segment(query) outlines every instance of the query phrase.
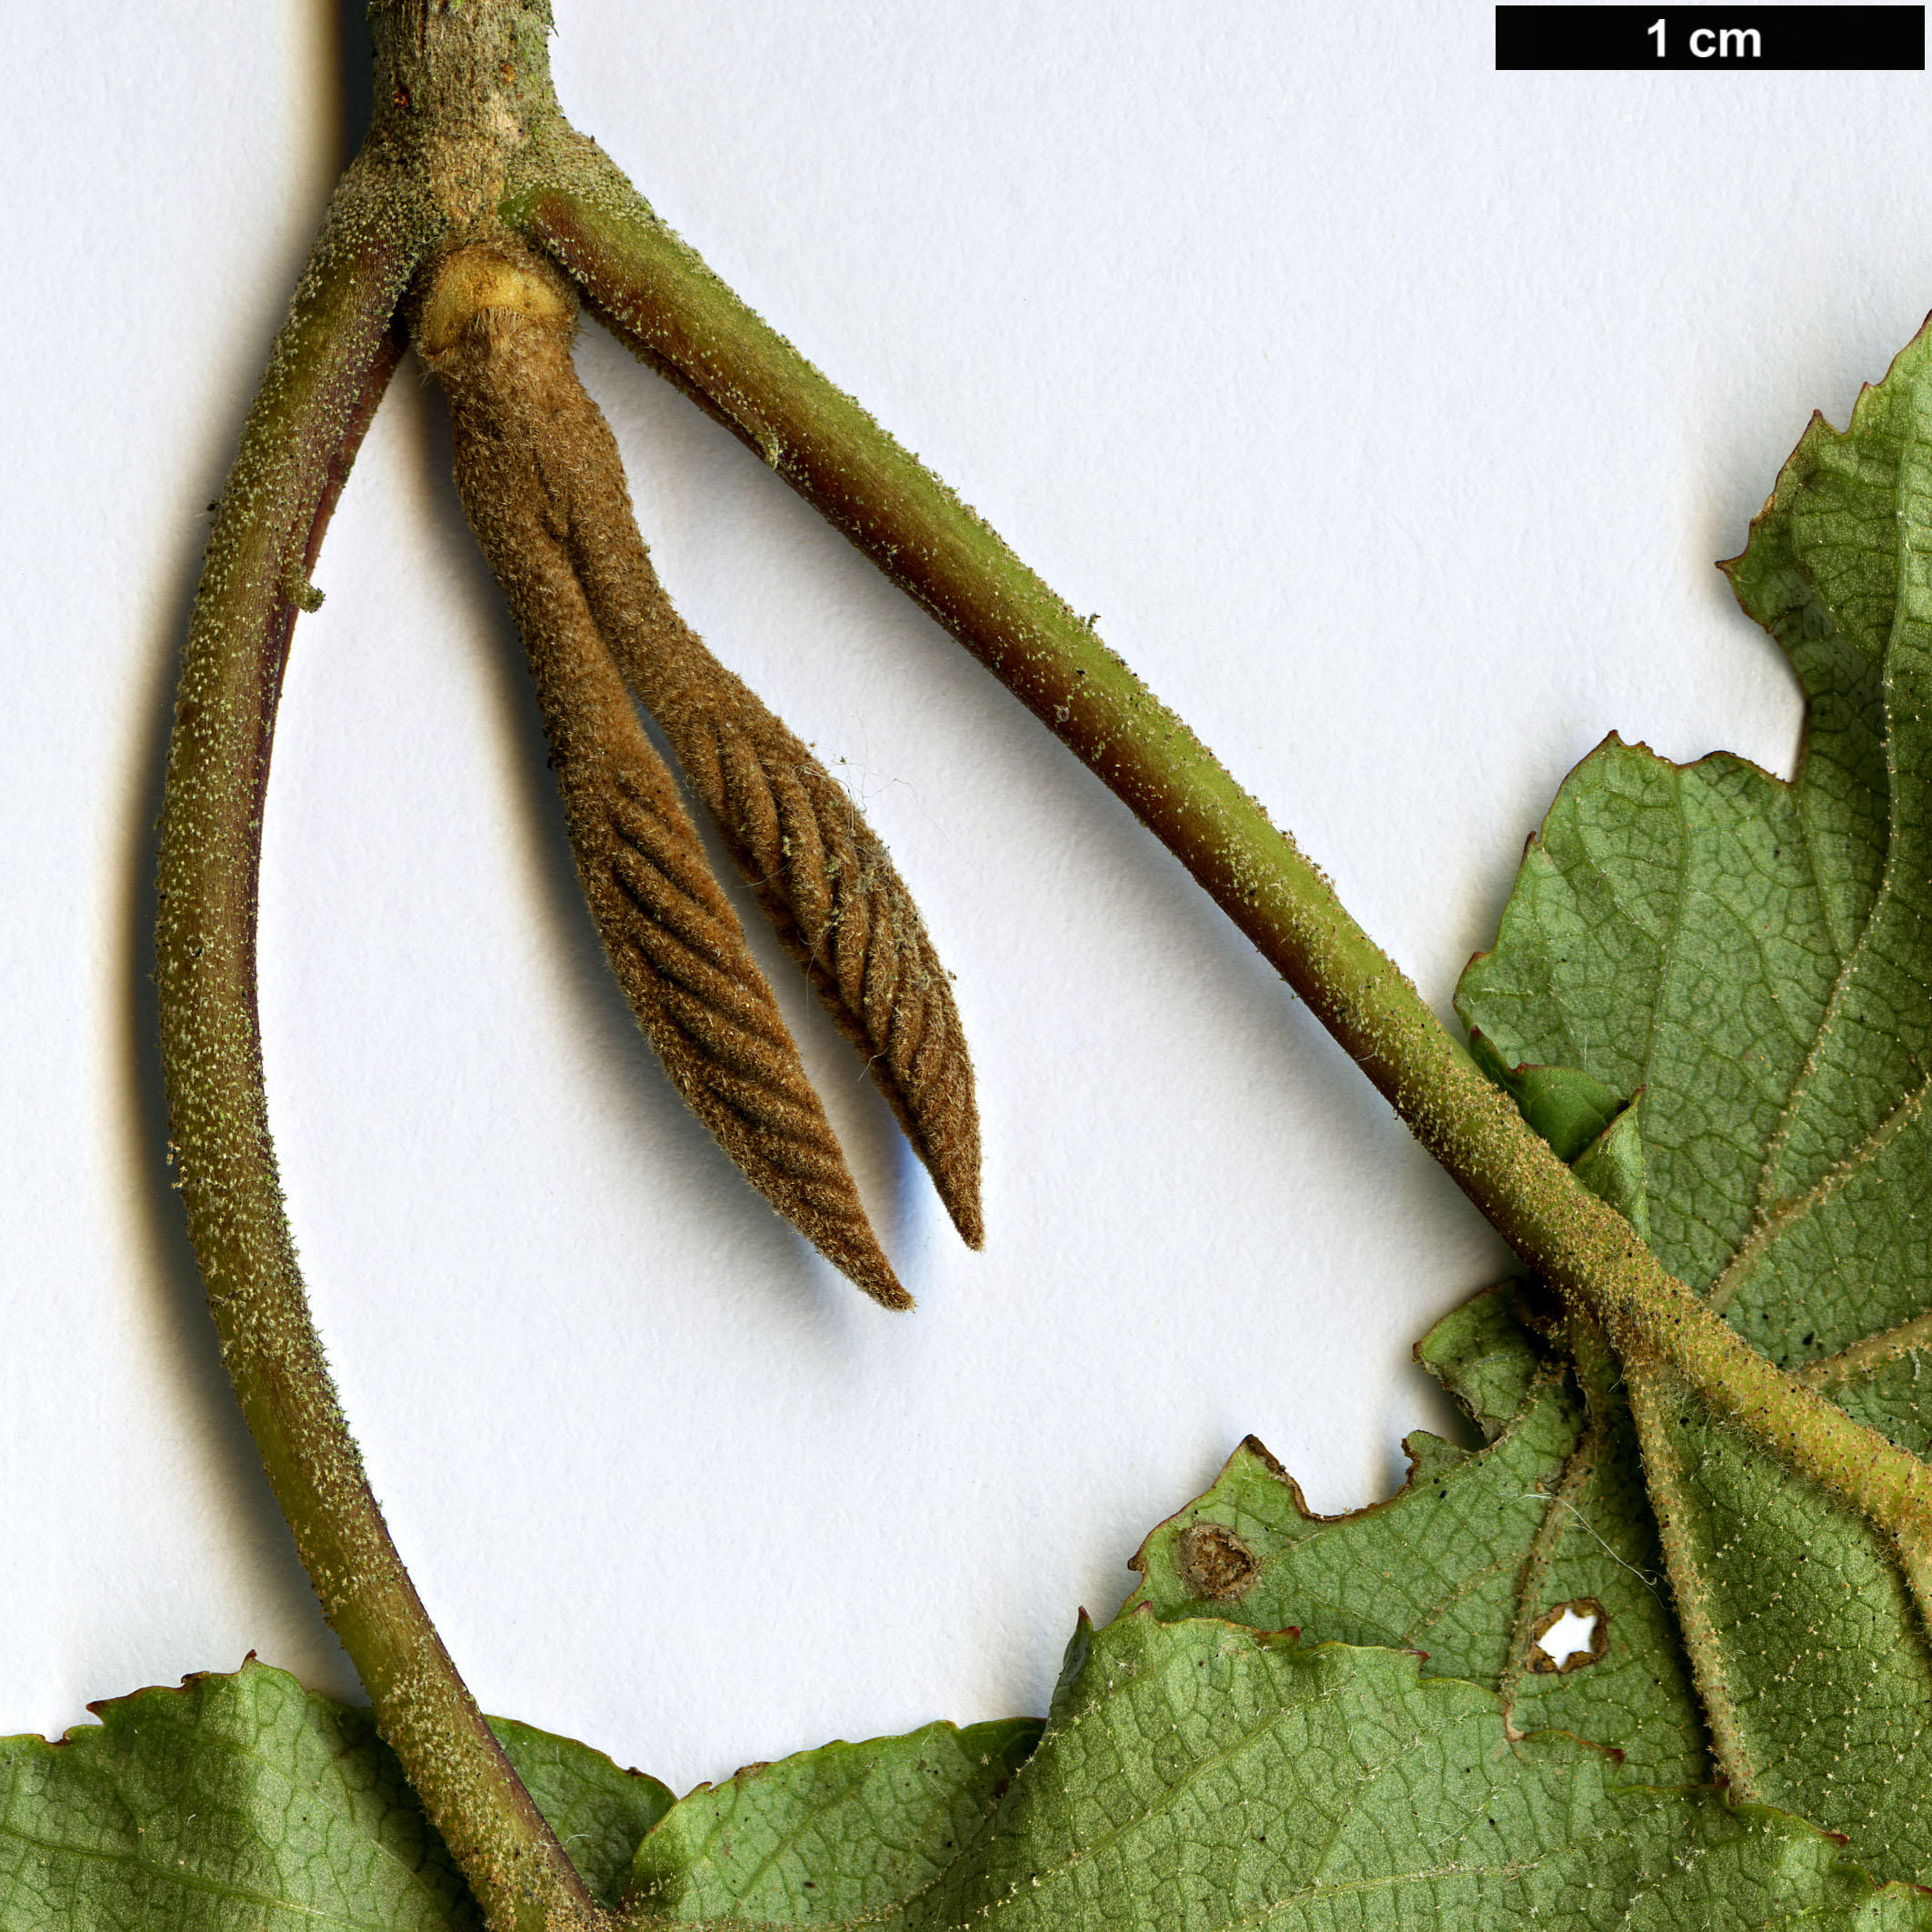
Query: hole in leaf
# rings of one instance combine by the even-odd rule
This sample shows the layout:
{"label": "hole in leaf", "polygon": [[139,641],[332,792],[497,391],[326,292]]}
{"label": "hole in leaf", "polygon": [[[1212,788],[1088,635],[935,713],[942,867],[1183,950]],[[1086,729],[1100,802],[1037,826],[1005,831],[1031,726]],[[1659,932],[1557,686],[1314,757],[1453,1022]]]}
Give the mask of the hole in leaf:
{"label": "hole in leaf", "polygon": [[1536,1673],[1565,1674],[1599,1661],[1607,1650],[1608,1618],[1600,1603],[1591,1597],[1557,1605],[1540,1617],[1531,1629],[1528,1667]]}

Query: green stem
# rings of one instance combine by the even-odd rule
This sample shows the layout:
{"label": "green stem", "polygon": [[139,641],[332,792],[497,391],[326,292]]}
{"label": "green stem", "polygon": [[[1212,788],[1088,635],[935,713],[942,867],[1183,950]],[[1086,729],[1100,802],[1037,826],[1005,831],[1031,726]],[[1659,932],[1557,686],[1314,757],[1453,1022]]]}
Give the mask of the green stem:
{"label": "green stem", "polygon": [[157,944],[165,1067],[189,1224],[239,1399],[319,1597],[369,1691],[379,1725],[498,1932],[556,1932],[606,1924],[501,1751],[435,1633],[387,1535],[336,1402],[295,1263],[268,1129],[255,996],[255,906],[262,812],[282,669],[322,532],[397,352],[390,321],[413,271],[434,247],[489,237],[505,220],[553,251],[621,336],[745,439],[986,663],[1143,818],[1281,972],[1523,1257],[1603,1326],[1626,1356],[1656,1356],[1797,1468],[1844,1494],[1896,1538],[1918,1601],[1932,1602],[1932,1471],[1761,1357],[1659,1266],[1624,1220],[1577,1183],[1344,910],[1327,882],[1192,736],[982,522],[725,288],[653,215],[606,159],[557,117],[545,59],[546,0],[375,0],[377,123],[337,196],[249,419],[217,519],[185,662],[164,813]]}
{"label": "green stem", "polygon": [[278,339],[220,503],[185,656],[162,820],[157,955],[164,1064],[184,1201],[225,1362],[273,1487],[326,1614],[367,1688],[377,1723],[496,1927],[544,1932],[603,1923],[581,1881],[513,1770],[436,1635],[390,1539],[341,1413],[308,1309],[283,1206],[262,1079],[255,964],[261,824],[277,703],[295,611],[313,601],[306,577],[353,457],[401,350],[391,318],[436,225],[413,184],[365,157],[345,177]]}
{"label": "green stem", "polygon": [[1707,1400],[1806,1474],[1845,1495],[1897,1542],[1917,1587],[1926,1584],[1932,1550],[1932,1470],[1766,1360],[1663,1269],[1623,1218],[1583,1186],[1446,1030],[1408,981],[1346,913],[1326,877],[1241,788],[1201,742],[972,511],[739,300],[645,204],[599,149],[579,138],[555,147],[550,174],[514,196],[504,215],[554,254],[619,337],[735,432],[985,664],[1144,821],[1287,980],[1432,1153],[1529,1265],[1606,1327],[1620,1349],[1648,1348],[1675,1366]]}

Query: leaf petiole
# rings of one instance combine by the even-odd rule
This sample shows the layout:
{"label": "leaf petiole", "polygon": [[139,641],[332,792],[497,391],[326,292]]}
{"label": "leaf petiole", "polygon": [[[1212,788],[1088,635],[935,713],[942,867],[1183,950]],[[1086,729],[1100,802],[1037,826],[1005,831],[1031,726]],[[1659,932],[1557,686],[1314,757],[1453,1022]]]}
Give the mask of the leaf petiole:
{"label": "leaf petiole", "polygon": [[750,311],[655,216],[606,157],[556,115],[544,56],[545,8],[521,0],[476,0],[462,9],[377,0],[378,122],[338,195],[255,405],[217,519],[185,661],[162,833],[159,961],[165,1066],[189,1221],[236,1390],[319,1596],[369,1689],[379,1724],[496,1927],[590,1927],[602,1917],[492,1737],[412,1589],[364,1479],[309,1318],[283,1211],[263,1092],[254,984],[255,911],[262,807],[282,666],[329,509],[398,352],[392,322],[405,287],[432,254],[506,235],[547,250],[623,339],[746,442],[974,653],[1138,815],[1278,970],[1521,1256],[1606,1334],[1636,1378],[1667,1366],[1787,1465],[1847,1498],[1895,1543],[1921,1610],[1932,1600],[1932,1470],[1757,1352],[1665,1269],[1627,1221],[1578,1181],[1346,911],[1327,880],[1190,732],[965,505]]}
{"label": "leaf petiole", "polygon": [[562,263],[618,337],[738,435],[972,653],[1132,809],[1288,982],[1437,1160],[1530,1266],[1607,1331],[1619,1352],[1666,1362],[1715,1408],[1807,1477],[1846,1497],[1897,1547],[1919,1604],[1932,1607],[1932,1469],[1766,1359],[1660,1265],[1625,1219],[1590,1192],[1448,1033],[1406,976],[1346,912],[1328,880],[1172,711],[959,498],[745,305],[652,211],[600,148],[573,142],[556,148],[557,165],[505,210]]}

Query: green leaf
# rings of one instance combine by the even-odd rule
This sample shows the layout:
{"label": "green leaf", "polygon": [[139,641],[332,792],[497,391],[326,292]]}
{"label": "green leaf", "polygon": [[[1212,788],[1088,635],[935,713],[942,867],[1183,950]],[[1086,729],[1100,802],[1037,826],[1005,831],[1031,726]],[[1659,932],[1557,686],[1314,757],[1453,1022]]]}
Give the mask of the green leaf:
{"label": "green leaf", "polygon": [[[643,1834],[624,1923],[711,1927],[881,1927],[908,1932],[1038,1927],[1042,1932],[1176,1932],[1233,1925],[1320,1928],[1537,1925],[1557,1928],[1806,1927],[1815,1932],[1932,1932],[1932,1897],[1874,1882],[1827,1834],[1768,1808],[1734,1808],[1714,1789],[1646,1789],[1606,1754],[1557,1732],[1511,1740],[1492,1692],[1422,1675],[1414,1655],[1296,1641],[1207,1617],[1164,1625],[1145,1608],[1097,1632],[1082,1617],[1046,1728],[1029,1719],[831,1747],[699,1788],[674,1807],[662,1787],[576,1744],[497,1720],[498,1736],[597,1892],[611,1901],[629,1835]],[[375,1932],[476,1927],[475,1911],[365,1714],[306,1694],[283,1673],[255,1665],[117,1700],[58,1746],[28,1737],[0,1744],[0,1932],[202,1932],[285,1925]]]}
{"label": "green leaf", "polygon": [[[1813,421],[1729,573],[1741,602],[1786,647],[1811,705],[1805,758],[1791,786],[1723,755],[1680,768],[1613,738],[1570,776],[1525,860],[1495,948],[1466,974],[1457,1004],[1492,1068],[1567,1066],[1608,1088],[1627,1110],[1577,1171],[1637,1223],[1667,1267],[1707,1295],[1752,1343],[1914,1452],[1927,1446],[1915,1353],[1932,1294],[1932,1222],[1917,1216],[1932,1178],[1932,1128],[1924,1116],[1932,1037],[1932,339],[1922,334],[1858,402],[1847,434]],[[1674,1378],[1631,1366],[1632,1410],[1610,1386],[1591,1406],[1613,1436],[1635,1420],[1679,1620],[1717,1751],[1736,1791],[1801,1810],[1837,1831],[1887,1874],[1932,1876],[1932,1648],[1891,1552],[1855,1514],[1712,1419]]]}
{"label": "green leaf", "polygon": [[[1774,1811],[1733,1809],[1713,1790],[1652,1791],[1628,1782],[1607,1756],[1557,1734],[1509,1741],[1494,1696],[1471,1685],[1422,1677],[1412,1657],[1334,1645],[1313,1647],[1206,1617],[1165,1626],[1144,1609],[1096,1632],[1082,1619],[1043,1738],[956,1861],[890,1910],[855,1892],[841,1911],[806,1893],[790,1808],[717,1811],[718,1793],[697,1793],[661,1825],[639,1859],[661,1886],[684,1882],[678,1896],[706,1927],[876,1925],[909,1932],[1146,1927],[1148,1932],[1206,1932],[1214,1927],[1932,1927],[1932,1900],[1897,1887],[1879,1889],[1822,1834]],[[763,1769],[744,1794],[776,1778],[814,1787],[826,1753]],[[890,1840],[900,1801],[894,1790],[875,1826]],[[728,1865],[708,1856],[719,1834],[734,1837]],[[848,1844],[856,1817],[841,1820],[833,1843]],[[689,1836],[678,1833],[680,1812],[697,1810]]]}
{"label": "green leaf", "polygon": [[1477,1056],[1486,1072],[1510,1094],[1527,1120],[1566,1162],[1574,1162],[1607,1128],[1624,1106],[1617,1094],[1601,1082],[1571,1067],[1532,1066],[1508,1066],[1478,1035],[1472,1036]]}
{"label": "green leaf", "polygon": [[[662,1787],[569,1741],[501,1721],[494,1728],[596,1896],[636,1926],[1065,1928],[1269,1927],[1932,1927],[1932,1895],[1894,1880],[1932,1878],[1932,1639],[1892,1554],[1857,1514],[1705,1410],[1690,1387],[1637,1347],[1620,1363],[1593,1324],[1544,1305],[1534,1286],[1491,1288],[1438,1325],[1416,1350],[1474,1424],[1474,1447],[1416,1434],[1403,1490],[1374,1508],[1324,1519],[1254,1437],[1206,1495],[1147,1537],[1136,1595],[1112,1625],[1077,1627],[1049,1717],[826,1747],[673,1800]],[[1457,996],[1477,1059],[1577,1175],[1756,1346],[1916,1454],[1932,1446],[1920,1358],[1932,1345],[1932,1226],[1918,1227],[1932,1158],[1932,338],[1920,337],[1839,434],[1815,421],[1729,571],[1739,598],[1787,651],[1811,706],[1806,758],[1792,785],[1722,754],[1680,767],[1612,736],[1568,779],[1525,859],[1495,950],[1472,963]],[[0,1932],[297,1925],[385,1932],[459,1932],[478,1915],[370,1720],[256,1666],[118,1700],[64,1742],[0,1742]]]}
{"label": "green leaf", "polygon": [[1527,1327],[1517,1285],[1507,1284],[1483,1292],[1446,1315],[1414,1347],[1416,1358],[1445,1388],[1477,1428],[1485,1441],[1492,1443],[1514,1417],[1537,1381],[1540,1365],[1537,1347]]}
{"label": "green leaf", "polygon": [[286,1675],[251,1662],[235,1676],[191,1677],[179,1690],[148,1689],[96,1707],[102,1724],[77,1728],[58,1745],[26,1737],[0,1744],[0,1924],[8,1932],[97,1932],[97,1928],[295,1924],[428,1931],[477,1925],[465,1888],[389,1756],[375,1740],[367,1716],[307,1695]]}
{"label": "green leaf", "polygon": [[[1128,1607],[1146,1606],[1165,1620],[1214,1613],[1258,1629],[1298,1627],[1306,1637],[1423,1651],[1428,1675],[1468,1678],[1499,1693],[1515,1728],[1559,1727],[1619,1747],[1630,1775],[1661,1786],[1701,1781],[1710,1774],[1707,1738],[1663,1585],[1663,1567],[1627,1412],[1607,1399],[1593,1416],[1576,1372],[1547,1355],[1521,1319],[1513,1289],[1491,1289],[1438,1324],[1416,1352],[1494,1439],[1472,1455],[1419,1431],[1407,1439],[1411,1473],[1396,1496],[1360,1512],[1326,1519],[1308,1512],[1298,1489],[1253,1437],[1234,1454],[1209,1491],[1152,1533],[1134,1560],[1144,1578]],[[1535,1637],[1537,1627],[1566,1605],[1586,1606],[1608,1632],[1600,1660],[1557,1673]],[[1498,1423],[1501,1401],[1514,1389],[1517,1407]],[[1615,1379],[1607,1361],[1593,1363],[1599,1382]]]}
{"label": "green leaf", "polygon": [[[149,1689],[95,1707],[101,1724],[75,1728],[59,1744],[31,1737],[0,1741],[0,1932],[161,1932],[282,1927],[382,1932],[481,1932],[470,1897],[366,1713],[308,1694],[286,1674],[251,1661],[237,1675],[194,1677],[177,1689]],[[516,1725],[500,1726],[498,1736],[594,1889],[614,1897],[638,1837],[670,1807],[670,1793],[584,1747]]]}
{"label": "green leaf", "polygon": [[[1507,1741],[1495,1696],[1467,1684],[1422,1678],[1412,1657],[1335,1645],[1310,1647],[1206,1618],[1165,1626],[1141,1611],[1076,1644],[1045,1737],[984,1837],[907,1926],[1338,1927],[1778,1923],[1800,1909],[1847,1924],[1872,1901],[1867,1880],[1839,1865],[1837,1848],[1792,1819],[1732,1811],[1711,1792],[1660,1793],[1626,1784],[1604,1755],[1557,1735]],[[1932,1906],[1894,1891],[1887,1905],[1923,1916]]]}
{"label": "green leaf", "polygon": [[1640,1120],[1641,1095],[1631,1103],[1573,1163],[1573,1170],[1582,1182],[1629,1220],[1647,1244],[1651,1238],[1648,1208],[1648,1190]]}
{"label": "green leaf", "polygon": [[614,1906],[626,1889],[637,1844],[674,1805],[673,1794],[656,1779],[617,1766],[606,1756],[583,1745],[510,1720],[491,1718],[490,1726],[539,1809],[556,1830],[567,1854],[596,1899]]}
{"label": "green leaf", "polygon": [[748,1767],[719,1788],[701,1786],[674,1808],[636,1853],[633,1895],[648,1922],[710,1921],[726,1917],[816,1927],[878,1921],[931,1887],[984,1823],[1039,1739],[1038,1721],[1020,1719],[959,1729],[942,1722],[903,1737],[831,1745],[776,1764]]}
{"label": "green leaf", "polygon": [[[1932,1255],[1917,1225],[1932,1167],[1922,1109],[1932,1048],[1932,860],[1926,846],[1932,533],[1932,349],[1923,335],[1858,403],[1848,434],[1809,428],[1730,574],[1743,603],[1785,646],[1811,701],[1806,757],[1792,786],[1722,755],[1680,768],[1613,738],[1570,776],[1525,859],[1494,951],[1472,963],[1457,996],[1478,1059],[1591,1187],[1627,1216],[1676,1273],[1713,1295],[1747,1337],[1915,1454],[1932,1446],[1932,1393],[1918,1352],[1932,1344]],[[1713,1738],[1735,1792],[1784,1804],[1848,1835],[1855,1848],[1893,1877],[1932,1877],[1932,1652],[1892,1556],[1857,1516],[1711,1418],[1679,1384],[1654,1373],[1634,1378],[1643,1427],[1599,1336],[1524,1318],[1505,1289],[1453,1314],[1417,1347],[1487,1439],[1475,1453],[1412,1436],[1410,1480],[1389,1502],[1340,1519],[1316,1519],[1259,1444],[1244,1445],[1208,1493],[1147,1539],[1136,1601],[1167,1619],[1214,1611],[1261,1628],[1294,1625],[1311,1637],[1418,1647],[1428,1673],[1467,1677],[1497,1689],[1514,1727],[1559,1725],[1621,1749],[1632,1771],[1663,1784],[1698,1777]],[[1537,1638],[1565,1605],[1595,1617],[1604,1649],[1558,1671]]]}

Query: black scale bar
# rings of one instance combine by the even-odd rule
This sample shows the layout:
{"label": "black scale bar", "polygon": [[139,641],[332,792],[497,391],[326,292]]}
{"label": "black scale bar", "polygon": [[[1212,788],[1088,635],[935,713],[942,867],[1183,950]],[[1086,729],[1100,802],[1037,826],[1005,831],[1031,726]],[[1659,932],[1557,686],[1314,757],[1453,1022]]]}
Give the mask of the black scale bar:
{"label": "black scale bar", "polygon": [[1923,71],[1925,64],[1925,9],[1923,5],[1699,5],[1677,7],[1652,5],[1497,5],[1495,10],[1497,71]]}

